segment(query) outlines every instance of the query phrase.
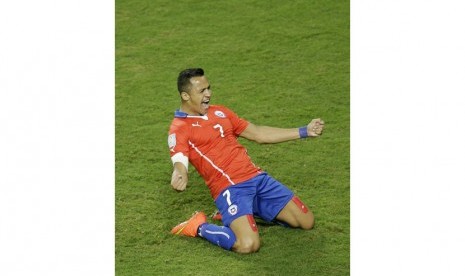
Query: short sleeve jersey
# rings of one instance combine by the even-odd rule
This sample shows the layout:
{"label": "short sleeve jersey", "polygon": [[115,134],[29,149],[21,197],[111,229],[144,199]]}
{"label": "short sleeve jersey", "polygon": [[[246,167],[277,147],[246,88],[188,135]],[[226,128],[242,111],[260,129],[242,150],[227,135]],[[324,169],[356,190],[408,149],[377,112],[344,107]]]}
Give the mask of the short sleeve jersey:
{"label": "short sleeve jersey", "polygon": [[223,106],[215,105],[211,105],[206,115],[200,116],[193,116],[179,111],[175,111],[175,115],[170,127],[168,141],[170,152],[173,163],[177,162],[179,156],[183,156],[187,157],[189,161],[196,169],[203,178],[210,191],[212,198],[216,199],[220,192],[230,185],[234,185],[247,180],[261,173],[261,170],[253,164],[245,149],[237,140],[240,133],[246,129],[249,123],[245,120],[238,117],[234,112]]}

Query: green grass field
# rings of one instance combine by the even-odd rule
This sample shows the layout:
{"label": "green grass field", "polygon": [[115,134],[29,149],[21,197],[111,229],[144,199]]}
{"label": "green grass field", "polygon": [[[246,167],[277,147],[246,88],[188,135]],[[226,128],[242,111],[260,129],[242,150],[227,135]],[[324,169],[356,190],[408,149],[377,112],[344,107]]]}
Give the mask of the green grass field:
{"label": "green grass field", "polygon": [[[349,275],[350,267],[350,65],[350,28],[349,1],[319,1],[309,0],[287,1],[241,1],[237,0],[223,1],[116,0],[116,238],[115,267],[116,275],[247,275]],[[300,140],[271,145],[260,145],[241,139],[255,163],[292,189],[314,211],[316,222],[314,230],[306,231],[269,225],[258,225],[263,245],[257,254],[241,255],[224,250],[201,239],[172,236],[168,231],[196,210],[212,212],[215,206],[203,181],[192,166],[189,173],[189,187],[185,192],[177,193],[169,185],[172,169],[167,143],[167,132],[175,109],[179,107],[176,79],[179,71],[188,67],[203,67],[213,89],[212,104],[226,105],[242,117],[256,124],[283,127],[297,127],[305,125],[313,118],[320,117],[326,121],[325,132],[321,138]]]}

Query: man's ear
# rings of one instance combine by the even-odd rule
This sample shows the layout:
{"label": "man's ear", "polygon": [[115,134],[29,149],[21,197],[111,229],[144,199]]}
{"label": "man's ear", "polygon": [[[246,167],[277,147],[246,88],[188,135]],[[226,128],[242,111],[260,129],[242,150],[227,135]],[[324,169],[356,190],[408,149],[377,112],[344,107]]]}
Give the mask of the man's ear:
{"label": "man's ear", "polygon": [[181,97],[184,101],[188,101],[190,99],[190,95],[186,92],[181,92]]}

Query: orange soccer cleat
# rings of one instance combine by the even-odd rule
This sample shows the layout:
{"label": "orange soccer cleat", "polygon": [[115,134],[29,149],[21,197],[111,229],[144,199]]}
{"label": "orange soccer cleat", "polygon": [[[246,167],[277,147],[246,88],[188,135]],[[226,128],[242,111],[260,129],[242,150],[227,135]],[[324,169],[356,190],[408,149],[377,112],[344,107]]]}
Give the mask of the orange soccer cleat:
{"label": "orange soccer cleat", "polygon": [[176,235],[180,235],[192,237],[196,237],[198,228],[201,224],[206,223],[206,215],[202,212],[195,212],[192,217],[188,220],[181,223],[174,227],[171,231],[172,234]]}

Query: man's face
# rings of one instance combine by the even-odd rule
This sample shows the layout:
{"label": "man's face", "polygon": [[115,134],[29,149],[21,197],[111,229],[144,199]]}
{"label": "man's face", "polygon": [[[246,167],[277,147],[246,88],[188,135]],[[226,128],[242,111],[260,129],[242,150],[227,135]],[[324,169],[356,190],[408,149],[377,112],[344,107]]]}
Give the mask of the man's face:
{"label": "man's face", "polygon": [[197,115],[198,114],[203,115],[207,113],[209,107],[209,103],[212,92],[211,91],[209,82],[205,76],[201,76],[197,77],[190,78],[191,85],[191,89],[188,93],[189,97],[186,103],[187,110],[183,110],[187,113],[193,115],[193,114]]}

